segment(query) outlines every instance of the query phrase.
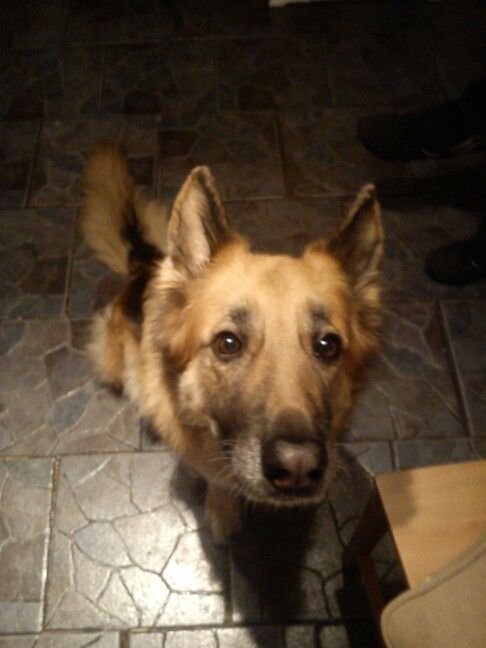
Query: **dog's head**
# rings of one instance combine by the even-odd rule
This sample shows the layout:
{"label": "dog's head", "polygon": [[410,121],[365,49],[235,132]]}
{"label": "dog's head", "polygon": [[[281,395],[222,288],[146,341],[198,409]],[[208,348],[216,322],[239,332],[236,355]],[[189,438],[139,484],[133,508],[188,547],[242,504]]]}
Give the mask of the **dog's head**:
{"label": "dog's head", "polygon": [[307,247],[300,258],[252,254],[247,243],[232,231],[209,170],[202,167],[193,170],[176,200],[169,224],[168,255],[154,284],[152,297],[159,305],[150,323],[154,343],[162,353],[177,417],[183,425],[203,430],[219,439],[222,453],[228,460],[221,477],[237,481],[242,492],[250,499],[277,504],[299,504],[321,500],[333,471],[333,442],[349,409],[354,386],[367,357],[375,349],[379,314],[378,268],[382,254],[383,236],[378,205],[372,185],[364,186],[337,231]]}

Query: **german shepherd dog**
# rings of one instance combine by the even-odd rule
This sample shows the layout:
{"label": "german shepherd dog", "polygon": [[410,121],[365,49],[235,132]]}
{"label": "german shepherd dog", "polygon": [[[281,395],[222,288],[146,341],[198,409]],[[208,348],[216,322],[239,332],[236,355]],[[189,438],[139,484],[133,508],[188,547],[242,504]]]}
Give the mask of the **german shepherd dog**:
{"label": "german shepherd dog", "polygon": [[131,397],[158,435],[207,481],[205,513],[215,541],[224,541],[240,528],[240,498],[276,506],[303,506],[321,501],[336,470],[335,440],[349,412],[365,362],[377,346],[380,309],[379,268],[384,244],[379,205],[372,184],[363,187],[337,230],[308,246],[299,258],[251,253],[248,242],[232,230],[209,168],[201,166],[193,169],[181,188],[168,217],[162,205],[148,201],[136,190],[123,155],[114,147],[104,144],[90,155],[85,175],[85,201],[81,224],[87,242],[103,262],[128,278],[122,292],[94,319],[89,352],[103,381]]}

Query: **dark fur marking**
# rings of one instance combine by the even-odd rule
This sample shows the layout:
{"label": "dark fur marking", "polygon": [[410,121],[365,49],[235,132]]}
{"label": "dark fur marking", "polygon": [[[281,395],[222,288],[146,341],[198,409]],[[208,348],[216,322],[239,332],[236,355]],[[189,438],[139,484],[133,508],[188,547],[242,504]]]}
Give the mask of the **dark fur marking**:
{"label": "dark fur marking", "polygon": [[157,247],[145,241],[137,217],[133,204],[128,204],[124,215],[125,225],[122,231],[122,237],[130,244],[129,259],[129,271],[135,273],[138,271],[140,266],[152,265],[158,261],[163,260],[163,254]]}
{"label": "dark fur marking", "polygon": [[143,304],[147,285],[152,276],[152,270],[147,268],[142,270],[132,278],[122,294],[121,301],[121,309],[125,317],[139,326],[143,320]]}

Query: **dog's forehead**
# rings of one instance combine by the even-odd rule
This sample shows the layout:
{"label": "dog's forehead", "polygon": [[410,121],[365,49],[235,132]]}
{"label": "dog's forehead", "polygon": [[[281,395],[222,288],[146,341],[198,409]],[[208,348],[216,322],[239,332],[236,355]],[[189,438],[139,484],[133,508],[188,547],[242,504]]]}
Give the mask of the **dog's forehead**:
{"label": "dog's forehead", "polygon": [[304,308],[316,312],[334,313],[339,311],[346,285],[343,275],[334,259],[324,256],[316,262],[307,258],[296,258],[288,256],[254,254],[238,250],[215,266],[205,287],[211,294],[211,301],[219,304],[220,309],[235,312],[241,307],[258,307],[258,310],[268,314],[280,311],[291,313],[300,311]]}

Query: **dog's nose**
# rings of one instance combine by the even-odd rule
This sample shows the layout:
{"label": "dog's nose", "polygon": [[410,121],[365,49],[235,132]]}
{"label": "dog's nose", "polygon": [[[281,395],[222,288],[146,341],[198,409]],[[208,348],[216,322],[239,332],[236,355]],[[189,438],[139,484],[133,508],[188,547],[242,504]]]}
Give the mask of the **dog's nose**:
{"label": "dog's nose", "polygon": [[262,446],[262,464],[265,477],[274,487],[283,493],[298,495],[312,495],[322,480],[327,459],[326,451],[324,445],[309,437],[300,438],[272,437]]}

